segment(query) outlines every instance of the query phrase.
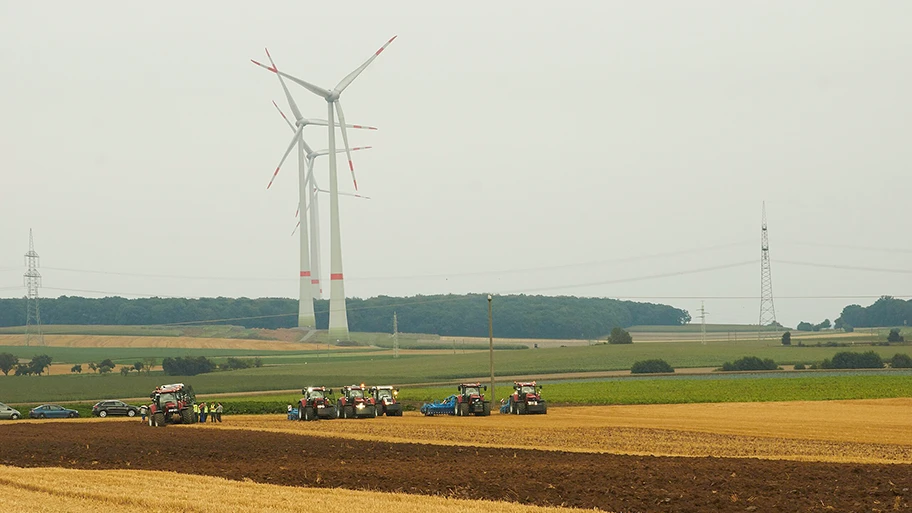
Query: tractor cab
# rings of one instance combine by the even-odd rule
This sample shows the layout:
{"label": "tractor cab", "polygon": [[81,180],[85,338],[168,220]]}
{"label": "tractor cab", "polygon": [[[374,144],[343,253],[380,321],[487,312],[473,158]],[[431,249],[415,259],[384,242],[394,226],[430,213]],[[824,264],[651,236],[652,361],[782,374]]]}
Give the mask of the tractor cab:
{"label": "tractor cab", "polygon": [[502,402],[501,413],[520,414],[547,414],[547,404],[541,397],[542,386],[533,381],[531,382],[514,382],[513,393],[506,399]]}
{"label": "tractor cab", "polygon": [[464,383],[457,386],[458,394],[456,397],[456,415],[462,416],[472,414],[485,416],[490,414],[490,401],[485,401],[482,391],[487,391],[487,385],[482,386],[480,383]]}
{"label": "tractor cab", "polygon": [[195,419],[192,410],[195,399],[195,394],[191,386],[180,383],[160,385],[150,395],[151,403],[149,407],[149,420],[151,426],[160,426],[166,423],[192,423]]}
{"label": "tractor cab", "polygon": [[378,416],[385,414],[388,416],[402,416],[402,405],[396,400],[400,389],[389,386],[373,386],[368,390],[378,411]]}
{"label": "tractor cab", "polygon": [[330,397],[333,393],[332,389],[322,386],[302,388],[303,397],[299,402],[297,410],[297,418],[300,420],[316,420],[321,418],[328,419],[335,417],[335,410]]}
{"label": "tractor cab", "polygon": [[366,393],[368,389],[364,384],[358,385],[343,386],[341,389],[341,396],[336,402],[336,413],[339,418],[351,418],[374,417],[378,416],[378,411],[373,397]]}

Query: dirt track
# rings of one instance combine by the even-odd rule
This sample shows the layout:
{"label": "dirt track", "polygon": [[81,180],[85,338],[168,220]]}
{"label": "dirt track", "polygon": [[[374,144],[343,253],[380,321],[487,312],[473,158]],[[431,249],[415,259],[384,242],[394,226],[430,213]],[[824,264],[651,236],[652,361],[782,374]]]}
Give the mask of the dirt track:
{"label": "dirt track", "polygon": [[164,470],[294,486],[334,487],[512,501],[529,504],[598,508],[609,511],[809,511],[909,510],[912,497],[912,469],[909,465],[817,463],[744,459],[627,456],[513,449],[480,448],[328,439],[301,435],[265,432],[203,429],[198,426],[172,426],[158,430],[135,422],[90,423],[61,421],[41,423],[12,423],[0,425],[0,464],[27,467],[53,466],[88,469],[127,469]]}

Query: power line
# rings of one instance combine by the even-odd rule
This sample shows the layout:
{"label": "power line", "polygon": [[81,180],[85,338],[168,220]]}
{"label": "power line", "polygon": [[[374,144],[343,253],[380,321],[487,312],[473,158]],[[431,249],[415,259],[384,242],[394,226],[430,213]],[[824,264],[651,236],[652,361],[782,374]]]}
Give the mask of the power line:
{"label": "power line", "polygon": [[912,249],[911,249],[876,247],[826,243],[820,243],[800,241],[790,240],[786,240],[784,243],[804,246],[830,248],[839,249],[847,249],[861,251],[891,253],[912,254]]}
{"label": "power line", "polygon": [[757,264],[755,260],[747,261],[695,269],[628,278],[617,279],[555,286],[520,289],[509,291],[502,291],[498,294],[515,294],[520,293],[559,290],[623,283],[669,277],[674,277],[738,267]]}
{"label": "power line", "polygon": [[[511,274],[603,265],[631,261],[638,261],[692,254],[745,245],[747,241],[740,241],[697,248],[604,260],[536,267],[455,273],[443,273],[416,275],[365,277],[352,278],[348,281],[369,281],[415,279],[489,275],[494,274]],[[233,277],[217,276],[183,275],[154,274],[83,269],[46,267],[43,269],[65,272],[153,278],[174,279],[237,281],[293,281],[295,277],[283,278]]]}
{"label": "power line", "polygon": [[879,268],[859,266],[842,265],[834,264],[825,264],[810,262],[783,260],[777,260],[775,262],[784,264],[820,268],[824,268],[861,271],[902,274],[912,274],[912,270],[904,269],[897,269]]}
{"label": "power line", "polygon": [[214,276],[210,277],[204,276],[176,275],[150,274],[94,270],[66,268],[44,267],[44,269],[66,272],[124,276],[175,279],[218,280],[225,281],[289,281],[294,278],[267,278],[245,277],[222,277]]}

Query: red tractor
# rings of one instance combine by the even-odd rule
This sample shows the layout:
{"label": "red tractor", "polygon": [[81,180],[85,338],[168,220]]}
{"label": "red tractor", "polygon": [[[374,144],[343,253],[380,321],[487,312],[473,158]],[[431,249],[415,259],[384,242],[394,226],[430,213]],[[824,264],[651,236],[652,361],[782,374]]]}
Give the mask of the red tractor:
{"label": "red tractor", "polygon": [[331,419],[336,417],[334,406],[330,397],[333,392],[331,388],[327,388],[323,386],[317,387],[310,387],[301,390],[304,397],[300,399],[298,407],[298,419],[306,421],[324,419]]}
{"label": "red tractor", "polygon": [[491,401],[485,401],[484,396],[481,391],[487,391],[487,385],[483,386],[477,383],[458,384],[458,393],[456,397],[455,411],[453,412],[458,416],[467,416],[471,414],[478,416],[489,416],[491,412]]}
{"label": "red tractor", "polygon": [[381,417],[384,413],[388,416],[402,416],[402,404],[397,402],[397,397],[400,389],[390,386],[375,386],[370,388],[370,392],[374,400],[378,412],[377,415]]}
{"label": "red tractor", "polygon": [[366,387],[363,385],[342,386],[341,391],[341,397],[336,401],[335,408],[336,418],[373,418],[378,416],[378,411],[374,399],[368,392]]}
{"label": "red tractor", "polygon": [[191,386],[179,383],[164,385],[156,388],[150,396],[152,401],[149,407],[149,426],[163,426],[169,423],[177,423],[190,424],[196,422],[196,416],[193,411],[193,405],[195,401],[195,395]]}
{"label": "red tractor", "polygon": [[512,414],[547,414],[547,404],[541,397],[541,392],[542,386],[538,385],[534,382],[514,382],[514,390],[511,396],[506,399],[501,407],[501,412]]}

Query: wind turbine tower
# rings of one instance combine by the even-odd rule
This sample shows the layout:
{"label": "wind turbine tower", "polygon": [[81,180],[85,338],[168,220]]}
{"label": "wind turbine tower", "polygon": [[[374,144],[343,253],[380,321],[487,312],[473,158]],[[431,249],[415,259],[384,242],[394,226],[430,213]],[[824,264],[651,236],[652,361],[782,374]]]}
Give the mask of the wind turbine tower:
{"label": "wind turbine tower", "polygon": [[27,270],[24,276],[24,283],[27,289],[27,316],[25,334],[26,339],[25,343],[27,347],[34,338],[40,345],[45,345],[45,343],[41,327],[38,293],[41,282],[41,276],[38,270],[39,264],[39,256],[34,248],[32,231],[30,228],[29,245],[29,250],[25,255],[25,261]]}
{"label": "wind turbine tower", "polygon": [[760,333],[764,326],[769,326],[776,323],[776,317],[773,299],[770,259],[769,252],[768,230],[765,206],[764,201],[762,208],[761,249],[761,295],[758,334],[758,340],[760,337]]}
{"label": "wind turbine tower", "polygon": [[350,340],[343,277],[341,237],[339,209],[339,196],[337,170],[335,117],[337,113],[344,147],[348,158],[349,165],[356,192],[357,187],[347,134],[345,119],[340,100],[341,95],[364,70],[394,41],[395,36],[388,41],[360,66],[346,76],[331,90],[317,86],[280,71],[274,65],[269,66],[253,61],[257,65],[292,81],[325,100],[327,104],[328,138],[329,152],[330,227],[331,231],[330,238],[330,305],[328,333],[330,337],[339,340]]}

